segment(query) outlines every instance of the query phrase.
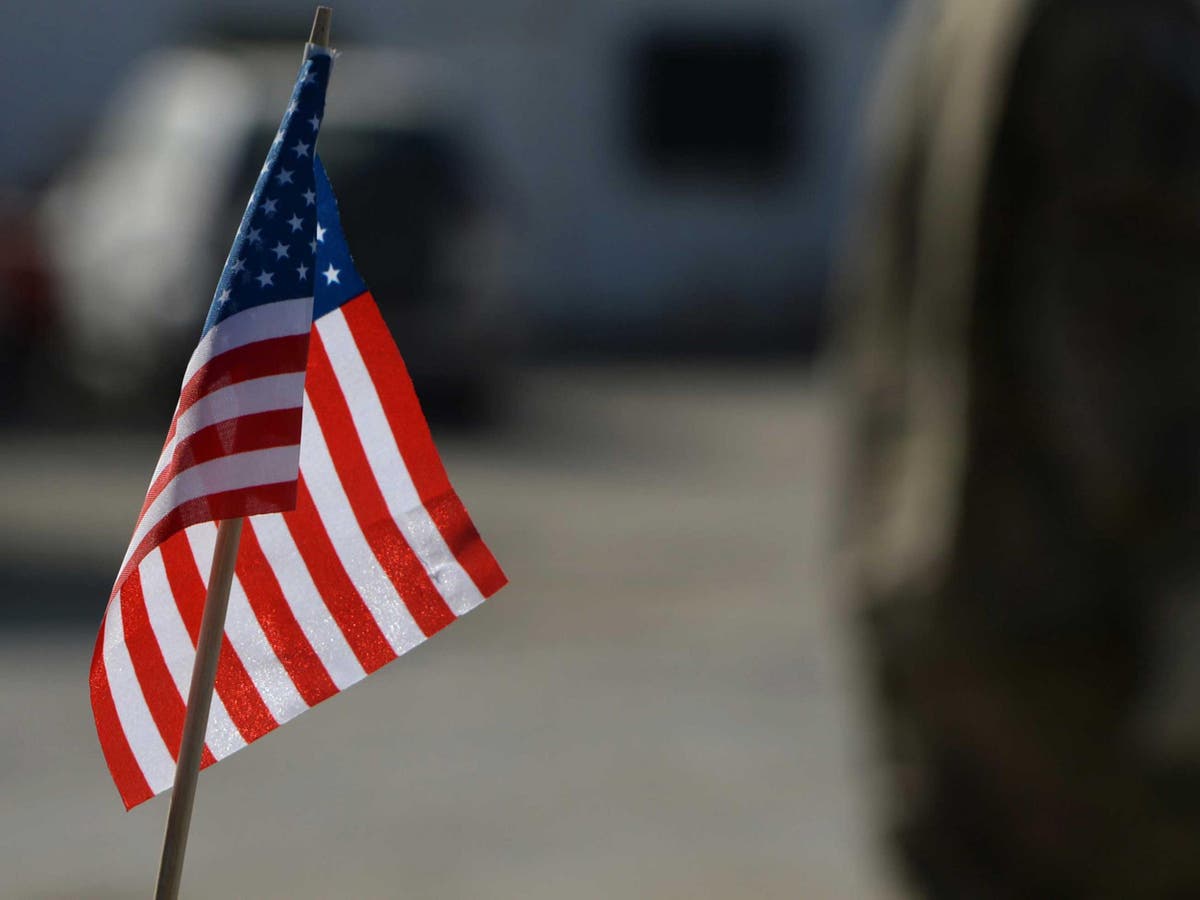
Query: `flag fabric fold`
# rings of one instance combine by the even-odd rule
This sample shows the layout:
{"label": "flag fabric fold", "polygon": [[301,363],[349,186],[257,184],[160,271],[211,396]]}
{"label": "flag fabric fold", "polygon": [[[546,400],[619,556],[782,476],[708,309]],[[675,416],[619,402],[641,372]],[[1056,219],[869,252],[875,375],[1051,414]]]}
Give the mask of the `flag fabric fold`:
{"label": "flag fabric fold", "polygon": [[446,476],[398,350],[349,254],[332,188],[315,151],[331,59],[327,51],[311,48],[231,251],[201,337],[184,377],[180,400],[103,620],[92,663],[91,696],[100,743],[123,801],[129,808],[168,788],[173,781],[218,519],[245,517],[201,766],[212,764],[395,659],[498,591],[506,581]]}

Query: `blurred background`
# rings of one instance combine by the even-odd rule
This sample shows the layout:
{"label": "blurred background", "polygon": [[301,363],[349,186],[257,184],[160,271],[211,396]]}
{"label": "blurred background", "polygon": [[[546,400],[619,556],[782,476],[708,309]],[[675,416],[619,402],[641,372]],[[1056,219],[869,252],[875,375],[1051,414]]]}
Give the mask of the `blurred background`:
{"label": "blurred background", "polygon": [[[1182,898],[1200,896],[1200,579],[1193,545],[1200,505],[1200,385],[1195,348],[1200,316],[1200,19],[1191,0],[557,0],[457,4],[366,0],[334,7],[335,68],[319,144],[356,258],[412,371],[452,478],[513,583],[453,630],[202,777],[183,888],[190,897]],[[0,145],[0,897],[60,898],[144,896],[157,866],[166,799],[123,813],[93,733],[86,684],[93,638],[227,249],[290,90],[313,9],[293,2],[62,1],[10,10],[6,139]]]}

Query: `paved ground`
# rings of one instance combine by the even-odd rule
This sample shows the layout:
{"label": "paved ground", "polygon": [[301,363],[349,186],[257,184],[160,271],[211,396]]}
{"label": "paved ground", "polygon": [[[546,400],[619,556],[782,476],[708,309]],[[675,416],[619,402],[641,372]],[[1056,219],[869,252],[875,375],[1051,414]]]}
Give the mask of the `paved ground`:
{"label": "paved ground", "polygon": [[[256,898],[690,898],[868,899],[898,897],[873,836],[866,746],[844,618],[834,606],[829,546],[834,473],[831,402],[821,383],[785,366],[734,370],[542,370],[526,375],[513,425],[484,439],[454,435],[442,441],[451,475],[513,581],[503,593],[434,641],[202,776],[184,882],[184,896]],[[155,435],[139,438],[0,437],[0,604],[6,605],[0,648],[0,898],[146,897],[152,885],[167,803],[162,797],[126,815],[111,785],[91,728],[85,684],[93,628],[157,449]],[[20,608],[38,603],[40,625]]]}

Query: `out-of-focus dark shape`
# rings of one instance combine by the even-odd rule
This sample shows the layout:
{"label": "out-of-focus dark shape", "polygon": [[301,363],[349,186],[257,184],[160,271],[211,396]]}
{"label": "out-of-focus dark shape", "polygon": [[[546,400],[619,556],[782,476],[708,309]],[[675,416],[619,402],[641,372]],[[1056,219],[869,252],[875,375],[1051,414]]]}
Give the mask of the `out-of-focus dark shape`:
{"label": "out-of-focus dark shape", "polygon": [[635,51],[633,86],[635,149],[644,164],[657,173],[684,178],[707,177],[719,180],[771,180],[786,174],[788,164],[802,164],[803,156],[793,152],[796,133],[809,117],[803,98],[803,76],[797,49],[777,31],[683,30],[663,29],[645,36]]}
{"label": "out-of-focus dark shape", "polygon": [[38,361],[57,322],[57,303],[47,262],[38,239],[35,216],[29,199],[21,193],[0,191],[0,423],[27,412],[27,407],[38,395],[35,383],[42,368]]}
{"label": "out-of-focus dark shape", "polygon": [[877,184],[853,259],[852,367],[858,405],[852,536],[893,770],[897,837],[916,880],[933,898],[1179,898],[1200,896],[1200,380],[1196,346],[1200,326],[1200,29],[1197,6],[1184,0],[948,1],[914,4],[896,43],[876,118]]}
{"label": "out-of-focus dark shape", "polygon": [[[294,45],[229,44],[222,49],[195,48],[166,51],[143,62],[119,94],[88,151],[50,186],[41,208],[42,232],[62,305],[61,364],[70,386],[110,408],[142,395],[171,396],[207,308],[207,300],[274,132],[281,91],[298,63]],[[328,120],[322,128],[320,151],[340,197],[343,216],[359,267],[367,278],[427,404],[462,412],[497,388],[517,331],[517,317],[507,307],[498,266],[498,226],[479,164],[466,152],[471,140],[457,107],[452,78],[426,59],[393,51],[354,49],[354,65],[339,70],[331,88]]]}

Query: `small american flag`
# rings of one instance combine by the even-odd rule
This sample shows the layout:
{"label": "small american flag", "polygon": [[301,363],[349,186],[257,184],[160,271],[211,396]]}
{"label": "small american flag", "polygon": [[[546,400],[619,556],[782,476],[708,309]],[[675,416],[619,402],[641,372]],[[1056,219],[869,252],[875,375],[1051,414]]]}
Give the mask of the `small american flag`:
{"label": "small american flag", "polygon": [[207,767],[373,672],[429,637],[500,589],[507,581],[448,481],[398,350],[349,255],[332,190],[315,150],[331,63],[328,50],[311,48],[235,240],[198,346],[187,368],[176,412],[105,614],[91,667],[91,698],[102,750],[127,809],[172,786],[218,519],[248,517],[242,534],[201,766]]}

